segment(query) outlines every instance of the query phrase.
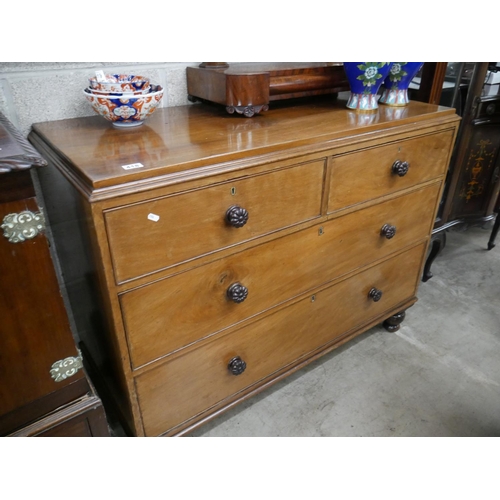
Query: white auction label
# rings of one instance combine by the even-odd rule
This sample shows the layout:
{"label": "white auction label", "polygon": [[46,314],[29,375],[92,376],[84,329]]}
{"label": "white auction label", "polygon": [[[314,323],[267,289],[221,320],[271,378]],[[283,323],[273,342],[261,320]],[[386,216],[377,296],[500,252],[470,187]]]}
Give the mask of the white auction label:
{"label": "white auction label", "polygon": [[148,215],[148,219],[152,221],[157,222],[160,218],[160,216],[153,213],[149,213]]}
{"label": "white auction label", "polygon": [[122,168],[126,170],[134,169],[139,168],[141,168],[145,166],[141,163],[135,163],[133,164],[123,165]]}
{"label": "white auction label", "polygon": [[101,70],[99,70],[95,72],[97,81],[100,82],[106,82],[106,78],[104,72]]}

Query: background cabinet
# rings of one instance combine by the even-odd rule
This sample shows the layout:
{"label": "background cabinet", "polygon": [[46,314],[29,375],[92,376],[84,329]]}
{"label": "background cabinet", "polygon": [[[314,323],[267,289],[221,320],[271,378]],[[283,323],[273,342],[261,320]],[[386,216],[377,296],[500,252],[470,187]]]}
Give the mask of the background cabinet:
{"label": "background cabinet", "polygon": [[109,433],[102,405],[82,368],[82,360],[74,342],[51,256],[48,239],[45,234],[45,222],[43,212],[38,205],[30,172],[32,166],[45,167],[46,163],[0,113],[0,221],[2,233],[0,237],[0,274],[1,278],[0,327],[0,435],[105,436]]}
{"label": "background cabinet", "polygon": [[[428,280],[432,275],[430,268],[435,257],[440,253],[446,242],[446,230],[458,224],[482,224],[495,218],[495,203],[499,195],[500,185],[499,177],[500,165],[500,95],[489,95],[485,90],[485,82],[491,69],[495,69],[489,62],[481,63],[448,63],[444,71],[444,63],[429,63],[435,71],[423,68],[421,88],[414,93],[414,98],[431,101],[455,107],[462,120],[447,176],[443,195],[434,227],[432,241],[423,279]],[[426,89],[434,89],[434,93],[426,92]]]}

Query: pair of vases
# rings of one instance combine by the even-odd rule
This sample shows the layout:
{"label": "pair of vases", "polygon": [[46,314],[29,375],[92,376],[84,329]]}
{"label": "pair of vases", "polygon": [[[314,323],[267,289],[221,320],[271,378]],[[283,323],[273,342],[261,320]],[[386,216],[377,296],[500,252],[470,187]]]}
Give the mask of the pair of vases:
{"label": "pair of vases", "polygon": [[[344,68],[350,85],[351,93],[346,107],[358,111],[372,111],[377,109],[379,103],[391,106],[405,106],[409,104],[408,89],[410,83],[424,63],[420,62],[344,62]],[[379,100],[378,91],[383,82],[385,87]]]}

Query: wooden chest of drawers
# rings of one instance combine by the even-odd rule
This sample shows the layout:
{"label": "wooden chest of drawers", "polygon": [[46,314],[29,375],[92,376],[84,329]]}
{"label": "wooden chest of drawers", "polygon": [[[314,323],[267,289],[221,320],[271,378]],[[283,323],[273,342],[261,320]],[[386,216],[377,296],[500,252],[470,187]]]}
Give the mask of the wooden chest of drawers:
{"label": "wooden chest of drawers", "polygon": [[92,291],[73,298],[76,317],[103,315],[103,327],[81,332],[86,351],[110,385],[118,408],[132,435],[181,435],[384,320],[388,330],[397,330],[405,312],[414,302],[459,120],[452,109],[414,102],[404,109],[380,108],[375,115],[359,115],[346,109],[343,101],[322,100],[278,107],[252,119],[230,116],[216,108],[200,105],[161,109],[141,127],[127,130],[113,129],[99,117],[35,124],[29,138],[50,163],[41,184],[49,200],[47,211],[79,210],[82,225],[72,227],[70,236],[93,251],[89,260],[61,256],[62,266],[76,266],[98,282],[100,302]]}

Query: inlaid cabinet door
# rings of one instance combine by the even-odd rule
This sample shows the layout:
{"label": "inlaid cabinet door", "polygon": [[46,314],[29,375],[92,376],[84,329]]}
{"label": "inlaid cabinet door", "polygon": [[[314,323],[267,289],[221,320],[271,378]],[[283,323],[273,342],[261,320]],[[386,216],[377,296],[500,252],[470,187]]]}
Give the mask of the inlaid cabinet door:
{"label": "inlaid cabinet door", "polygon": [[486,217],[491,215],[495,207],[495,202],[500,190],[500,112],[497,112],[497,116],[490,120],[478,120],[470,126],[470,135],[463,161],[459,166],[460,170],[460,176],[454,196],[453,201],[451,218],[456,219],[464,217]]}
{"label": "inlaid cabinet door", "polygon": [[1,288],[0,315],[0,436],[4,434],[86,393],[88,388],[84,373],[80,370],[81,360],[73,339],[51,256],[47,239],[43,231],[43,218],[34,197],[0,203],[0,284]]}

